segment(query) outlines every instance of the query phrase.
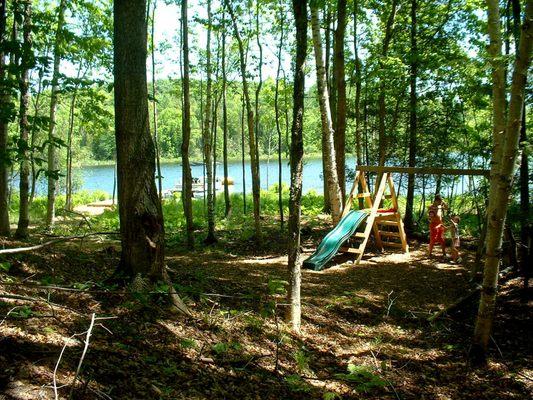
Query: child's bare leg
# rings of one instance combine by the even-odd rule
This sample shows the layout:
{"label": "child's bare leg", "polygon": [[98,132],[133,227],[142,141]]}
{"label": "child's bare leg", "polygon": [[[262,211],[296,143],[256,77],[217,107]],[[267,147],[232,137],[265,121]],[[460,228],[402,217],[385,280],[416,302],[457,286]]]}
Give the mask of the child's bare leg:
{"label": "child's bare leg", "polygon": [[433,249],[434,245],[434,243],[430,241],[429,246],[429,256],[433,255],[432,254]]}
{"label": "child's bare leg", "polygon": [[443,256],[446,256],[446,246],[444,242],[442,244],[442,248]]}

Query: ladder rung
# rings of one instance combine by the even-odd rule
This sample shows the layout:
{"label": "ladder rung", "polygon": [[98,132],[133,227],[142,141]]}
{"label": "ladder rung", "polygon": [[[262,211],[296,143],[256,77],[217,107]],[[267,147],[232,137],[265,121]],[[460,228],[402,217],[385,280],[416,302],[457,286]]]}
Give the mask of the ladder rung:
{"label": "ladder rung", "polygon": [[381,225],[392,226],[399,226],[399,223],[397,221],[385,220],[377,220],[376,222]]}
{"label": "ladder rung", "polygon": [[340,250],[341,252],[350,253],[357,253],[357,254],[361,253],[361,250],[359,249],[348,247],[341,247]]}
{"label": "ladder rung", "polygon": [[394,247],[400,248],[404,248],[403,247],[402,243],[392,242],[383,241],[383,245]]}
{"label": "ladder rung", "polygon": [[371,194],[368,192],[365,192],[357,194],[357,198],[360,198],[371,197]]}
{"label": "ladder rung", "polygon": [[380,231],[380,236],[391,237],[400,237],[400,234],[398,232]]}
{"label": "ladder rung", "polygon": [[361,232],[356,232],[354,236],[357,238],[364,238],[366,237],[365,233]]}

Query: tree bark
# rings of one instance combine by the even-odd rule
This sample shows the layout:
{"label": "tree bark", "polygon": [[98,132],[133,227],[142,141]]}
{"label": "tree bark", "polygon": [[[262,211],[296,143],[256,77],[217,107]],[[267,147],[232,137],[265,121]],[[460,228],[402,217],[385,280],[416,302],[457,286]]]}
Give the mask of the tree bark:
{"label": "tree bark", "polygon": [[[410,66],[410,111],[409,134],[409,144],[408,167],[416,167],[417,143],[417,88],[418,66],[417,31],[417,0],[411,0],[411,22],[410,39],[411,43]],[[415,174],[409,174],[408,179],[406,201],[406,208],[404,221],[407,232],[412,233],[414,229],[413,216],[414,195],[415,183]]]}
{"label": "tree bark", "polygon": [[362,83],[361,68],[361,61],[359,57],[358,45],[357,20],[358,20],[357,16],[359,8],[358,5],[358,0],[354,0],[354,13],[353,17],[354,21],[354,47],[355,69],[356,91],[355,96],[355,129],[356,161],[357,165],[362,165],[363,163],[362,141],[361,134],[361,117],[360,104]]}
{"label": "tree bark", "polygon": [[337,175],[336,162],[333,140],[334,135],[330,110],[324,62],[323,57],[318,11],[316,4],[311,3],[310,7],[311,11],[311,19],[316,67],[318,93],[321,115],[323,142],[325,146],[323,155],[325,164],[325,178],[327,183],[333,221],[335,223],[339,222],[342,211],[342,198]]}
{"label": "tree bark", "polygon": [[280,76],[282,61],[282,52],[284,41],[284,33],[285,16],[282,2],[280,2],[278,6],[280,10],[279,20],[280,34],[279,44],[277,57],[278,61],[276,76],[274,103],[276,124],[276,128],[278,137],[278,205],[280,220],[280,229],[283,230],[284,224],[283,202],[282,195],[283,190],[282,179],[282,133],[280,121],[279,98],[279,92]]}
{"label": "tree bark", "polygon": [[252,178],[252,186],[253,206],[254,218],[255,238],[258,243],[262,238],[260,216],[260,187],[259,162],[254,129],[254,112],[252,109],[247,78],[244,48],[243,42],[238,29],[235,14],[229,1],[224,0],[224,3],[231,17],[233,25],[235,37],[237,39],[240,58],[240,64],[242,83],[247,115],[247,124],[249,136],[250,159]]}
{"label": "tree bark", "polygon": [[228,126],[227,103],[226,95],[227,89],[226,57],[226,29],[225,15],[223,12],[222,50],[222,107],[223,143],[223,158],[224,188],[225,210],[225,217],[228,218],[231,213],[231,203],[229,191],[228,176],[229,176],[228,169]]}
{"label": "tree bark", "polygon": [[160,156],[159,146],[158,129],[157,95],[157,88],[155,66],[156,68],[155,55],[155,45],[154,41],[155,31],[155,13],[157,5],[157,0],[154,0],[152,11],[151,38],[151,48],[152,52],[151,56],[152,72],[152,96],[153,108],[152,112],[153,116],[153,132],[156,157],[156,166],[159,198],[162,202],[162,180]]}
{"label": "tree bark", "polygon": [[379,127],[378,133],[379,149],[379,165],[384,166],[387,156],[388,140],[386,132],[386,106],[385,102],[386,92],[386,81],[384,61],[388,56],[388,52],[393,35],[393,29],[397,8],[397,0],[392,0],[391,10],[386,23],[385,34],[383,41],[381,55],[379,63],[379,68],[380,72],[379,79],[379,90],[378,105]]}
{"label": "tree bark", "polygon": [[346,132],[346,91],[345,68],[344,36],[346,29],[346,16],[347,0],[337,0],[337,27],[335,31],[334,51],[333,70],[334,80],[336,88],[336,98],[335,109],[331,111],[336,115],[334,119],[335,123],[333,127],[334,131],[334,144],[336,159],[337,174],[343,200],[345,197],[346,188],[345,181],[345,154]]}
{"label": "tree bark", "polygon": [[57,10],[57,24],[55,34],[54,51],[53,72],[51,86],[49,122],[48,139],[48,184],[47,203],[46,226],[49,228],[53,227],[55,215],[55,204],[58,179],[58,171],[56,147],[57,146],[55,133],[56,123],[56,112],[58,103],[59,91],[59,73],[61,57],[63,52],[63,37],[62,30],[64,29],[65,19],[66,0],[61,0]]}
{"label": "tree bark", "polygon": [[146,68],[147,48],[146,0],[114,0],[114,56],[115,128],[117,155],[117,174],[120,226],[122,249],[119,271],[130,277],[148,278],[155,281],[165,279],[166,275],[164,264],[164,230],[162,210],[155,183],[155,147],[150,133]]}
{"label": "tree bark", "polygon": [[182,199],[184,212],[186,221],[187,243],[187,247],[191,250],[194,246],[194,232],[192,206],[192,176],[189,158],[189,150],[191,131],[191,116],[190,93],[190,70],[189,55],[188,32],[188,0],[182,0],[181,9],[182,13],[181,17],[183,61],[183,77],[182,81],[183,99],[182,122],[182,142],[181,147],[182,169]]}
{"label": "tree bark", "polygon": [[[260,148],[259,144],[260,126],[260,114],[259,112],[260,104],[259,98],[263,83],[262,80],[263,54],[263,48],[260,39],[260,26],[259,22],[260,8],[260,1],[256,0],[256,41],[259,52],[258,65],[257,64],[258,74],[258,83],[256,87],[255,94],[255,130],[256,150],[256,154],[257,162],[259,162],[259,156]],[[268,181],[267,184],[268,187]]]}
{"label": "tree bark", "polygon": [[296,53],[293,92],[293,117],[291,135],[291,145],[290,158],[291,180],[288,229],[289,233],[288,259],[289,281],[287,318],[295,332],[299,333],[301,326],[301,298],[300,294],[301,280],[300,237],[301,200],[302,192],[303,144],[303,127],[305,84],[305,62],[307,54],[307,7],[305,2],[293,0],[293,12],[296,28]]}
{"label": "tree bark", "polygon": [[20,132],[19,149],[21,159],[20,166],[20,178],[19,182],[20,196],[18,225],[15,235],[18,238],[25,238],[28,236],[29,216],[29,135],[30,128],[28,119],[29,103],[29,71],[33,61],[31,29],[31,20],[32,6],[31,1],[27,0],[23,6],[23,48],[21,60],[21,69],[19,83],[20,96],[19,121]]}
{"label": "tree bark", "polygon": [[[8,136],[8,128],[9,118],[2,115],[0,122],[0,236],[10,236],[9,205],[8,170],[9,162],[7,150]],[[2,47],[0,49],[0,79],[4,85],[8,85],[5,83],[6,75],[6,71],[4,58],[5,54],[1,50],[3,51],[6,32],[6,6],[7,0],[0,0],[0,43]],[[0,98],[2,102],[2,108],[9,107],[9,92],[7,87],[1,87]],[[3,110],[7,114],[7,110]]]}
{"label": "tree bark", "polygon": [[[528,228],[530,202],[529,189],[529,171],[527,138],[526,121],[526,115],[525,102],[522,112],[522,121],[520,135],[521,151],[520,174],[520,198],[521,220],[521,230],[520,235],[523,246],[522,249],[524,249],[528,239]],[[520,35],[520,28],[521,8],[519,0],[511,0],[512,5],[513,25],[513,33],[515,44],[515,49],[519,49]],[[525,261],[521,262],[525,265],[526,262]]]}
{"label": "tree bark", "polygon": [[[491,170],[491,176],[487,217],[487,225],[486,254],[482,290],[476,322],[471,355],[475,363],[481,363],[485,362],[494,317],[501,249],[505,222],[517,159],[524,100],[524,91],[533,41],[533,1],[527,0],[525,10],[525,19],[521,30],[520,45],[515,58],[510,100],[506,123],[496,119],[500,114],[494,114],[494,122],[495,128],[504,125],[505,129],[504,134],[498,133],[500,137],[497,144],[504,149],[495,148],[493,157],[500,154],[500,159],[495,161]],[[499,62],[493,58],[501,51],[501,38],[499,17],[498,0],[487,0],[489,16],[488,30],[493,48],[490,52],[493,62]],[[493,85],[499,85],[501,81],[493,80]],[[498,169],[494,169],[494,164],[498,165]]]}

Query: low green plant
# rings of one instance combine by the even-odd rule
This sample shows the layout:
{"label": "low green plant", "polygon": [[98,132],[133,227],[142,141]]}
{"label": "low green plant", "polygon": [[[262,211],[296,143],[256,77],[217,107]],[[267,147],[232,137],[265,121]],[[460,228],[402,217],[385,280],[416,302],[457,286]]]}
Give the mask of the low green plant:
{"label": "low green plant", "polygon": [[374,373],[372,369],[366,366],[360,365],[349,364],[347,368],[348,372],[343,374],[341,373],[334,375],[339,379],[354,383],[356,386],[356,390],[363,393],[367,393],[373,390],[381,388],[386,386],[387,382],[378,375]]}

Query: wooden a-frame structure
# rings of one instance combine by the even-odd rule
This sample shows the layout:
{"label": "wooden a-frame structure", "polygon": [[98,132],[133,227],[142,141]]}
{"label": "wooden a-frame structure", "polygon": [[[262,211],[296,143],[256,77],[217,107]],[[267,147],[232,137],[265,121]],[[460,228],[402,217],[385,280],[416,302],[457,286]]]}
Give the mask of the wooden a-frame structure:
{"label": "wooden a-frame structure", "polygon": [[[405,253],[409,252],[406,236],[402,219],[398,207],[398,202],[391,172],[386,172],[381,175],[375,194],[371,193],[369,188],[363,171],[357,170],[353,186],[346,201],[342,217],[344,217],[351,209],[355,199],[361,199],[365,208],[361,210],[369,213],[365,222],[364,231],[355,233],[345,247],[341,247],[340,252],[353,253],[357,255],[355,264],[359,264],[369,240],[371,232],[374,234],[375,244],[382,252],[385,246],[399,248]],[[380,205],[384,199],[391,199],[392,208],[387,209],[380,209]]]}
{"label": "wooden a-frame structure", "polygon": [[[373,232],[376,246],[383,251],[385,246],[399,248],[405,253],[409,252],[404,226],[398,207],[397,196],[392,178],[392,173],[447,175],[475,175],[488,177],[491,171],[478,169],[435,168],[419,167],[359,166],[358,165],[353,186],[346,201],[342,216],[343,218],[351,209],[355,199],[361,199],[364,207],[361,211],[365,211],[369,213],[365,223],[364,231],[354,233],[347,246],[339,248],[341,252],[357,254],[356,265],[360,262],[369,239],[371,233]],[[365,176],[365,172],[372,172],[378,174],[376,185],[377,189],[373,195],[370,191]],[[384,199],[390,199],[392,204],[391,208],[385,210],[379,208]],[[358,241],[360,243],[352,243]]]}

